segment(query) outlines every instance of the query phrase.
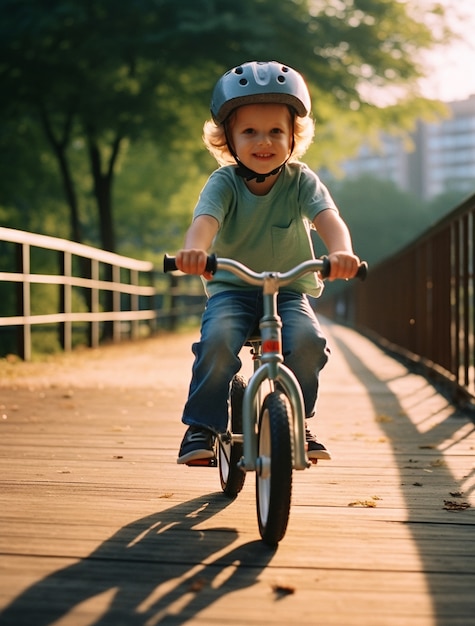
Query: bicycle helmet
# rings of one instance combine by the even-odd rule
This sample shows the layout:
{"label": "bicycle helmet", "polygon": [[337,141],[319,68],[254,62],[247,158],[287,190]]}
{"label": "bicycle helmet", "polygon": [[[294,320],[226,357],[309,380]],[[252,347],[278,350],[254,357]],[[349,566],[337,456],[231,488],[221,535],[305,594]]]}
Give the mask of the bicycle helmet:
{"label": "bicycle helmet", "polygon": [[275,61],[263,62],[254,61],[242,64],[226,72],[218,81],[213,91],[211,103],[211,113],[215,122],[219,124],[223,123],[232,111],[238,107],[246,104],[269,103],[285,104],[291,106],[299,117],[304,117],[310,113],[311,105],[310,95],[306,84],[302,76],[294,69]]}

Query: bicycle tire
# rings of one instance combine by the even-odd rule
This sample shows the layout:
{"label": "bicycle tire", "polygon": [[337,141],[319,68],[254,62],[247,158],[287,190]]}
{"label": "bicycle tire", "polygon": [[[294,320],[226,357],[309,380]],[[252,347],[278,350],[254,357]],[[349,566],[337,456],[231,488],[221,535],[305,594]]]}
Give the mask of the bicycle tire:
{"label": "bicycle tire", "polygon": [[259,419],[258,442],[258,466],[256,470],[256,501],[259,530],[262,540],[273,547],[282,539],[286,532],[290,511],[292,484],[292,468],[291,411],[287,398],[281,391],[274,391],[267,395],[262,406]]}
{"label": "bicycle tire", "polygon": [[[236,498],[237,494],[242,490],[245,481],[246,473],[237,466],[243,454],[243,446],[241,442],[226,441],[220,438],[218,440],[218,462],[221,487],[226,496],[232,499]],[[233,433],[242,433],[242,406],[244,393],[246,386],[246,381],[242,376],[236,375],[232,380],[230,392],[230,409],[229,430]]]}

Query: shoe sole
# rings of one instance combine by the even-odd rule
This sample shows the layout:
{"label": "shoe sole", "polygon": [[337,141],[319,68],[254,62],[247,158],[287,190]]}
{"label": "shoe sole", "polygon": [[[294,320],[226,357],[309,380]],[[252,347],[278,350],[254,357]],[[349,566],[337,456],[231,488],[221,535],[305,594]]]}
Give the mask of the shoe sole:
{"label": "shoe sole", "polygon": [[320,460],[331,460],[332,458],[331,454],[326,450],[316,450],[312,451],[308,451],[307,454],[309,460],[315,459]]}
{"label": "shoe sole", "polygon": [[203,460],[203,461],[215,458],[215,455],[213,451],[203,449],[201,450],[196,450],[177,458],[177,464],[186,464],[190,462],[190,461],[194,461]]}

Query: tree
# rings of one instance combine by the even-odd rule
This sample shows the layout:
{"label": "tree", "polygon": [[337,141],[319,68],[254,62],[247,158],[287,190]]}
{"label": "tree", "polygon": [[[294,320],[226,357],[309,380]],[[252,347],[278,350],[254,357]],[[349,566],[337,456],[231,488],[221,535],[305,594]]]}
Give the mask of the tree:
{"label": "tree", "polygon": [[354,246],[358,254],[372,265],[394,253],[428,226],[427,210],[425,204],[414,195],[400,189],[392,180],[382,180],[365,174],[357,178],[345,180],[331,184],[332,194],[351,232]]}
{"label": "tree", "polygon": [[[91,190],[97,205],[101,247],[114,251],[117,245],[112,203],[114,178],[128,146],[141,141],[159,141],[162,153],[197,126],[194,120],[206,114],[210,91],[217,76],[231,66],[255,58],[278,58],[299,69],[309,81],[314,97],[317,122],[328,131],[320,137],[325,146],[344,128],[347,147],[355,147],[362,132],[370,125],[403,128],[428,106],[417,94],[416,80],[422,73],[415,53],[447,37],[445,30],[436,35],[405,4],[395,0],[282,0],[177,0],[0,0],[0,75],[4,92],[0,108],[4,120],[29,120],[40,127],[55,158],[70,213],[71,237],[80,242],[83,238],[82,204],[86,193],[80,193],[74,164],[82,154],[89,168]],[[379,108],[364,95],[366,85],[400,85],[404,96],[397,104],[385,109]],[[437,4],[430,9],[435,18],[443,19]]]}
{"label": "tree", "polygon": [[[191,220],[192,210],[200,191],[206,180],[203,166],[193,150],[164,152],[158,144],[142,142],[130,148],[127,160],[122,167],[115,186],[114,203],[118,240],[122,242],[121,252],[132,257],[141,253],[145,258],[159,265],[164,251],[171,252],[179,247],[183,239],[183,235]],[[205,151],[201,149],[201,157]]]}
{"label": "tree", "polygon": [[422,200],[414,194],[400,188],[392,181],[365,174],[358,177],[331,182],[330,186],[337,205],[350,228],[355,249],[359,255],[373,265],[391,256],[414,240],[455,208],[465,197],[461,191],[447,191],[429,200]]}

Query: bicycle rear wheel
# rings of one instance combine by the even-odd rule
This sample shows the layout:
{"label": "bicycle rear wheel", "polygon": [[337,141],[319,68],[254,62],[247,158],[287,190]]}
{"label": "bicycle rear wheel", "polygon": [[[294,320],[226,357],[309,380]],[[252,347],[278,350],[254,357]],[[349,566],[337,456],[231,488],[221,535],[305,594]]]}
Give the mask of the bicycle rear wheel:
{"label": "bicycle rear wheel", "polygon": [[[238,467],[238,463],[243,455],[243,446],[241,442],[232,441],[231,437],[218,437],[218,462],[221,486],[224,493],[230,498],[235,498],[242,489],[246,476],[245,472]],[[236,433],[242,434],[242,405],[244,392],[246,387],[246,383],[243,377],[237,375],[232,379],[230,394],[230,407],[229,432]]]}
{"label": "bicycle rear wheel", "polygon": [[291,409],[286,397],[281,391],[275,391],[266,396],[263,403],[259,420],[258,445],[258,464],[256,470],[256,497],[259,532],[264,542],[270,545],[276,545],[283,537],[286,531],[290,511],[292,480]]}

